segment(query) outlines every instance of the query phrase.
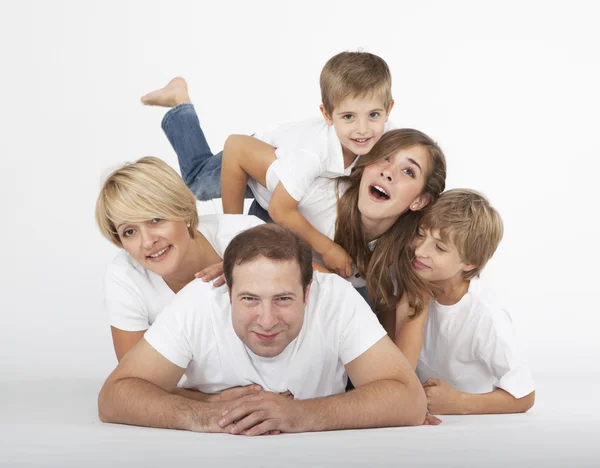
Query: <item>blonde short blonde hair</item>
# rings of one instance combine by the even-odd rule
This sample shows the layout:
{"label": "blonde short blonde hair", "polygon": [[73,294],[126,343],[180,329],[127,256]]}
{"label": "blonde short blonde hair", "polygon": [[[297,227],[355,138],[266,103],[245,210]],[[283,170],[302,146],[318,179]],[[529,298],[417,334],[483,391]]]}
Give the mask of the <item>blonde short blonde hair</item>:
{"label": "blonde short blonde hair", "polygon": [[154,157],[144,157],[133,163],[128,163],[111,173],[105,181],[98,197],[95,212],[96,221],[103,235],[116,246],[123,247],[116,229],[116,222],[142,222],[153,218],[180,219],[186,222],[190,236],[194,237],[198,223],[198,215],[195,197],[178,173],[161,159]]}
{"label": "blonde short blonde hair", "polygon": [[329,59],[322,70],[320,77],[320,83],[323,106],[330,116],[333,112],[334,108],[340,104],[348,96],[363,97],[380,93],[386,112],[392,102],[391,85],[391,74],[387,63],[381,58],[376,55],[365,52],[342,52]]}
{"label": "blonde short blonde hair", "polygon": [[421,222],[423,228],[439,230],[443,242],[451,242],[457,249],[464,263],[476,265],[474,269],[463,273],[463,279],[468,280],[478,277],[485,266],[496,250],[503,236],[503,223],[499,214],[491,205],[485,196],[477,191],[466,189],[454,189],[444,192],[436,202],[426,210]]}

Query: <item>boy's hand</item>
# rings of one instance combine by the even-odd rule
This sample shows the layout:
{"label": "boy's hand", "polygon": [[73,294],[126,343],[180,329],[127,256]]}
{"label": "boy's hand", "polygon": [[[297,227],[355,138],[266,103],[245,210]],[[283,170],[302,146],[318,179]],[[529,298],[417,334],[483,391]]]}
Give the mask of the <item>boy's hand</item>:
{"label": "boy's hand", "polygon": [[457,390],[448,383],[439,379],[428,379],[423,385],[427,399],[427,404],[428,410],[435,414],[459,414],[463,413],[462,403],[464,393]]}
{"label": "boy's hand", "polygon": [[323,261],[328,268],[335,273],[344,278],[348,278],[353,274],[354,270],[352,266],[352,259],[342,247],[332,241],[330,246],[322,255]]}
{"label": "boy's hand", "polygon": [[197,278],[201,278],[205,282],[209,282],[214,279],[217,278],[213,283],[213,287],[219,287],[225,284],[225,279],[224,275],[223,262],[217,263],[205,268],[194,275]]}
{"label": "boy's hand", "polygon": [[425,415],[425,419],[422,425],[438,425],[442,423],[442,420],[438,418],[428,411],[427,411]]}

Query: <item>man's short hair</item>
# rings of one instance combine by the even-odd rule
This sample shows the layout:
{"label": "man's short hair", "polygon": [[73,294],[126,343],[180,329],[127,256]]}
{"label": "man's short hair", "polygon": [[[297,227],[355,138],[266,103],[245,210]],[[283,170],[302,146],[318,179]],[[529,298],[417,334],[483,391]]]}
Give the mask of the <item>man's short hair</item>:
{"label": "man's short hair", "polygon": [[322,70],[320,77],[320,83],[323,106],[330,116],[335,108],[347,97],[365,97],[371,95],[380,95],[386,111],[392,101],[391,88],[391,75],[388,65],[382,58],[367,52],[342,52],[329,59]]}
{"label": "man's short hair", "polygon": [[231,288],[233,284],[233,270],[234,266],[246,263],[260,257],[276,261],[295,260],[300,268],[303,292],[304,294],[313,276],[312,259],[312,248],[307,242],[288,229],[276,224],[264,224],[247,230],[234,237],[226,249],[224,255],[224,273],[227,285]]}
{"label": "man's short hair", "polygon": [[117,247],[123,247],[115,226],[115,222],[142,222],[153,218],[180,219],[186,222],[190,236],[194,238],[198,224],[198,217],[196,201],[193,194],[176,171],[165,162],[155,157],[144,157],[134,162],[125,164],[111,173],[104,182],[97,200],[95,214],[97,223],[103,235]]}
{"label": "man's short hair", "polygon": [[457,249],[464,263],[476,265],[474,269],[463,273],[463,279],[468,280],[478,277],[481,272],[498,247],[503,235],[503,223],[499,214],[491,205],[485,196],[477,191],[466,189],[455,189],[444,192],[432,206],[425,210],[421,223],[424,229],[439,229],[443,242],[450,241]]}

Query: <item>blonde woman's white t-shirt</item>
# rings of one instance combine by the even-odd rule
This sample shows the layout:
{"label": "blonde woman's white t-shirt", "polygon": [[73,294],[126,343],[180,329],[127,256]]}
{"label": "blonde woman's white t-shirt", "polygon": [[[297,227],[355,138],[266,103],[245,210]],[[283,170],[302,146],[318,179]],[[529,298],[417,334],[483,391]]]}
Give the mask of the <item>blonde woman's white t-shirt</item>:
{"label": "blonde woman's white t-shirt", "polygon": [[370,348],[386,334],[375,315],[359,294],[348,282],[336,275],[314,272],[313,280],[305,309],[303,326],[298,336],[276,357],[266,358],[255,355],[245,346],[233,329],[229,296],[226,288],[213,288],[201,281],[195,280],[180,291],[144,336],[147,342],[172,363],[186,369],[182,385],[187,388],[207,393],[217,393],[228,388],[256,383],[268,391],[277,392],[290,391],[296,399],[316,398],[344,392],[347,380],[345,366]]}
{"label": "blonde woman's white t-shirt", "polygon": [[[109,313],[110,325],[124,331],[140,331],[147,330],[175,294],[160,276],[143,267],[123,249],[108,266],[105,276],[104,290],[105,294],[105,306]],[[226,248],[234,237],[241,232],[264,223],[260,219],[254,216],[219,214],[199,216],[198,231],[204,235],[217,254],[222,258]]]}
{"label": "blonde woman's white t-shirt", "polygon": [[417,373],[422,383],[431,378],[444,380],[460,391],[475,394],[488,393],[499,387],[519,399],[535,390],[534,382],[526,358],[518,343],[512,321],[507,311],[498,305],[493,296],[484,287],[481,280],[476,279],[471,281],[468,291],[457,304],[449,306],[442,305],[432,299],[429,304],[427,321],[424,333],[424,343],[417,369]]}

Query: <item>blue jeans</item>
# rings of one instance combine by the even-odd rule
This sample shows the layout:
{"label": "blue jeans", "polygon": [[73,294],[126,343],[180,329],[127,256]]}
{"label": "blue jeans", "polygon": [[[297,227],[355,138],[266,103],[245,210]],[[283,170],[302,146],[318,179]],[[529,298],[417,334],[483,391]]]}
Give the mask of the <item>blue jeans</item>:
{"label": "blue jeans", "polygon": [[[206,140],[193,105],[189,103],[185,103],[172,108],[165,114],[161,126],[177,155],[181,172],[182,178],[198,200],[204,201],[221,197],[221,179],[222,153],[213,154]],[[267,212],[254,200],[248,214],[253,214],[267,222],[272,222]],[[247,186],[245,196],[247,198],[255,198]]]}

